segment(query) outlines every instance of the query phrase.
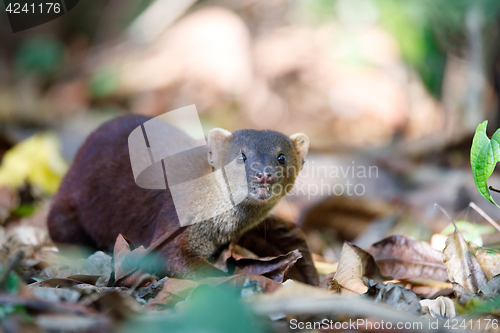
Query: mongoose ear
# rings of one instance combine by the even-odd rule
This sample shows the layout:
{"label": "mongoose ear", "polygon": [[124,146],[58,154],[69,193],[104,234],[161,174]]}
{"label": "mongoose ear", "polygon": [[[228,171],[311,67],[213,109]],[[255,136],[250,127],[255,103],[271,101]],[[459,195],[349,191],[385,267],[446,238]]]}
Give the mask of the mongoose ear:
{"label": "mongoose ear", "polygon": [[228,142],[232,139],[233,135],[232,133],[224,129],[220,128],[214,128],[209,132],[208,137],[208,148],[209,146],[208,160],[209,164],[216,168],[220,166],[220,157],[222,151],[226,145],[224,143]]}
{"label": "mongoose ear", "polygon": [[301,133],[298,133],[291,135],[290,138],[294,144],[297,154],[298,159],[301,166],[303,165],[305,160],[304,160],[309,148],[309,139],[305,134]]}

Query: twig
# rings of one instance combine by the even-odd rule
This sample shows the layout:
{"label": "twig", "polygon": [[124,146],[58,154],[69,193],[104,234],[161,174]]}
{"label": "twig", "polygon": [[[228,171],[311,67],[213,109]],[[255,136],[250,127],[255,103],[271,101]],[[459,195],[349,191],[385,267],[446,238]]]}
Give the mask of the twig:
{"label": "twig", "polygon": [[[484,218],[493,226],[499,231],[500,231],[500,225],[499,225],[488,215],[479,207],[473,202],[471,202],[470,201],[469,206],[477,212]],[[491,190],[491,187],[490,188]]]}
{"label": "twig", "polygon": [[458,227],[456,226],[455,222],[451,217],[444,209],[443,207],[436,203],[435,203],[434,207],[437,209],[439,209],[452,223],[457,231],[458,231]]}
{"label": "twig", "polygon": [[500,190],[496,189],[491,186],[489,186],[489,190],[492,191],[499,193],[500,193]]}

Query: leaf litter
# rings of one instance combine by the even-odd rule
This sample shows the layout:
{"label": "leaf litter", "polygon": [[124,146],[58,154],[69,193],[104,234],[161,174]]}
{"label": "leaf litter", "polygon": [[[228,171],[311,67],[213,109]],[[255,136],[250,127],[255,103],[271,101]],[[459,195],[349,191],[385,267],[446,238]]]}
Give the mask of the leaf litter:
{"label": "leaf litter", "polygon": [[[179,332],[197,323],[180,323],[179,318],[193,312],[199,301],[210,308],[222,307],[220,298],[229,297],[235,306],[225,314],[217,313],[213,315],[223,321],[228,317],[245,319],[248,312],[259,317],[259,327],[248,332],[274,331],[274,325],[291,319],[326,318],[335,321],[343,321],[347,318],[378,318],[377,320],[425,322],[426,318],[439,319],[441,327],[448,319],[477,312],[479,316],[495,314],[500,293],[500,279],[498,257],[495,252],[466,241],[457,228],[448,238],[443,253],[432,248],[429,243],[404,236],[390,236],[364,249],[348,242],[344,243],[336,269],[324,276],[319,287],[287,278],[291,269],[302,260],[302,235],[285,241],[299,246],[287,253],[276,255],[279,244],[279,231],[275,236],[278,246],[268,249],[268,257],[248,244],[260,242],[257,234],[239,244],[231,243],[214,264],[228,273],[227,277],[208,278],[198,281],[154,276],[134,269],[132,264],[141,258],[147,250],[142,247],[135,247],[121,235],[117,238],[112,255],[99,251],[84,257],[68,257],[58,252],[46,237],[30,228],[20,227],[3,238],[4,251],[1,280],[5,293],[0,296],[0,308],[9,319],[12,314],[25,315],[29,320],[16,319],[16,325],[27,328],[34,319],[38,328],[61,331],[84,331],[88,330],[136,332],[148,317],[148,327],[162,327],[167,324],[179,328]],[[417,292],[416,286],[436,286],[444,294],[435,296]],[[44,251],[52,253],[49,260],[26,260],[27,255],[39,254]],[[450,281],[453,285],[454,296],[446,289]],[[307,271],[295,276],[310,277]],[[355,309],[350,304],[359,304]]]}

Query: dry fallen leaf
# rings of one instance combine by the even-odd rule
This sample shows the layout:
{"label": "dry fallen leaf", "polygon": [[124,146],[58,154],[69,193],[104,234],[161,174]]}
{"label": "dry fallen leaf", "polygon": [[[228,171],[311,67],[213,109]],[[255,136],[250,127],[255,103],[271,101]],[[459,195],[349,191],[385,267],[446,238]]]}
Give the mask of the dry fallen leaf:
{"label": "dry fallen leaf", "polygon": [[212,264],[217,268],[225,272],[228,272],[228,268],[227,266],[229,257],[230,258],[235,254],[243,257],[252,258],[259,258],[254,253],[241,246],[231,242],[227,248],[222,251],[218,259]]}
{"label": "dry fallen leaf", "polygon": [[99,287],[103,286],[107,286],[112,273],[112,258],[108,255],[101,251],[97,251],[86,259],[68,260],[70,259],[64,260],[60,264],[49,267],[44,270],[45,275],[49,278],[69,278],[83,280],[94,280],[97,275],[98,278],[95,284]]}
{"label": "dry fallen leaf", "polygon": [[278,282],[283,282],[284,277],[290,268],[296,263],[298,259],[302,258],[302,254],[298,250],[294,250],[289,252],[289,253],[273,257],[268,257],[256,258],[244,256],[234,253],[227,259],[227,263],[224,265],[235,266],[234,274],[260,274]]}
{"label": "dry fallen leaf", "polygon": [[161,290],[148,304],[148,308],[154,308],[158,305],[166,305],[171,306],[176,304],[176,303],[185,299],[191,294],[193,290],[201,284],[200,281],[184,280],[183,279],[167,278]]}
{"label": "dry fallen leaf", "polygon": [[412,291],[390,282],[386,284],[382,283],[378,283],[372,280],[368,280],[368,289],[364,296],[373,299],[374,302],[379,303],[385,303],[404,311],[405,313],[409,313],[419,316],[421,313],[421,307],[417,295]]}
{"label": "dry fallen leaf", "polygon": [[319,283],[319,279],[305,235],[299,227],[292,223],[275,216],[269,216],[260,226],[249,231],[243,235],[238,244],[260,257],[271,257],[278,256],[297,250],[302,254],[302,258],[298,259],[296,262],[285,274],[284,280],[291,279],[317,286]]}
{"label": "dry fallen leaf", "polygon": [[339,260],[338,268],[335,274],[334,279],[341,288],[341,295],[353,296],[365,293],[369,288],[363,283],[362,279],[364,271],[363,267],[363,263],[355,248],[350,243],[344,242]]}
{"label": "dry fallen leaf", "polygon": [[474,254],[478,261],[481,268],[486,275],[487,279],[490,280],[496,275],[500,274],[500,259],[497,253],[492,251],[488,251],[483,248],[478,246],[474,243],[468,242],[470,252]]}
{"label": "dry fallen leaf", "polygon": [[84,283],[82,282],[74,279],[68,278],[50,278],[45,280],[34,283],[33,283],[27,286],[30,288],[38,287],[59,288],[68,288]]}
{"label": "dry fallen leaf", "polygon": [[381,272],[379,267],[372,255],[366,251],[355,245],[348,243],[354,249],[361,260],[362,264],[363,272],[363,276],[377,281],[382,281],[392,279],[390,275],[384,276]]}
{"label": "dry fallen leaf", "polygon": [[171,278],[167,278],[161,290],[148,304],[148,308],[156,308],[160,306],[172,306],[188,297],[192,293],[194,289],[201,285],[208,285],[214,287],[229,287],[232,289],[243,289],[248,281],[258,281],[259,288],[264,292],[272,292],[281,287],[282,284],[261,275],[251,274],[238,274],[226,277],[213,277],[195,281]]}
{"label": "dry fallen leaf", "polygon": [[480,288],[478,292],[475,296],[483,300],[490,300],[496,298],[500,295],[500,275],[497,275],[488,281],[488,283]]}
{"label": "dry fallen leaf", "polygon": [[485,285],[488,281],[487,278],[474,254],[469,250],[469,245],[455,226],[455,232],[447,238],[445,248],[443,251],[443,259],[448,271],[448,278],[453,284],[455,293],[459,299],[466,300],[466,298],[477,293],[481,286]]}
{"label": "dry fallen leaf", "polygon": [[120,286],[132,286],[138,282],[142,275],[142,271],[136,267],[138,263],[139,263],[146,253],[146,249],[142,246],[132,250],[129,242],[120,234],[119,234],[115,243],[113,254],[114,261],[115,281],[120,281]]}
{"label": "dry fallen leaf", "polygon": [[16,227],[9,230],[5,236],[6,238],[6,243],[2,245],[12,253],[16,248],[21,247],[29,246],[36,247],[48,246],[52,246],[52,243],[48,234],[48,230],[46,228],[42,228],[28,225],[21,225]]}
{"label": "dry fallen leaf", "polygon": [[374,258],[384,276],[391,276],[395,279],[411,279],[416,278],[443,281],[447,281],[447,271],[442,259],[442,253],[432,248],[430,244],[426,242],[416,240],[410,237],[404,236],[391,236],[381,241],[370,246],[367,250]]}
{"label": "dry fallen leaf", "polygon": [[130,245],[124,237],[120,233],[117,238],[114,246],[113,255],[114,260],[115,280],[119,280],[129,273],[124,271],[125,267],[122,267],[123,262],[127,255],[129,255],[132,251]]}

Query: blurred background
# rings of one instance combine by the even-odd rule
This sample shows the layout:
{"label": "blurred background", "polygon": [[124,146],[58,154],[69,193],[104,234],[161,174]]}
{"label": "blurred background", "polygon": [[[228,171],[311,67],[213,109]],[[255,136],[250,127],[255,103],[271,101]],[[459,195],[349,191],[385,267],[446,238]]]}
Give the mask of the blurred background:
{"label": "blurred background", "polygon": [[[500,127],[498,92],[500,81],[500,2],[496,0],[303,0],[174,0],[104,0],[82,1],[66,15],[29,30],[12,33],[4,8],[0,3],[0,160],[0,220],[3,234],[8,240],[19,226],[34,228],[33,237],[46,238],[45,219],[50,199],[85,137],[106,120],[130,113],[154,116],[195,103],[205,131],[218,126],[232,131],[240,128],[273,129],[289,135],[300,131],[310,136],[311,146],[306,165],[297,183],[307,190],[294,192],[275,209],[276,214],[300,224],[308,234],[318,261],[335,262],[344,239],[364,247],[392,234],[404,234],[428,241],[441,250],[445,236],[441,234],[449,222],[433,205],[439,202],[456,220],[463,220],[469,238],[495,247],[500,238],[482,217],[468,207],[473,200],[495,219],[500,218],[500,211],[480,197],[474,185],[469,160],[471,141],[477,125],[489,119],[488,134]],[[356,194],[347,194],[348,185],[360,185]],[[500,178],[494,174],[488,184],[500,186]],[[364,175],[357,172],[371,166],[373,173]],[[312,193],[311,184],[320,190]]]}

